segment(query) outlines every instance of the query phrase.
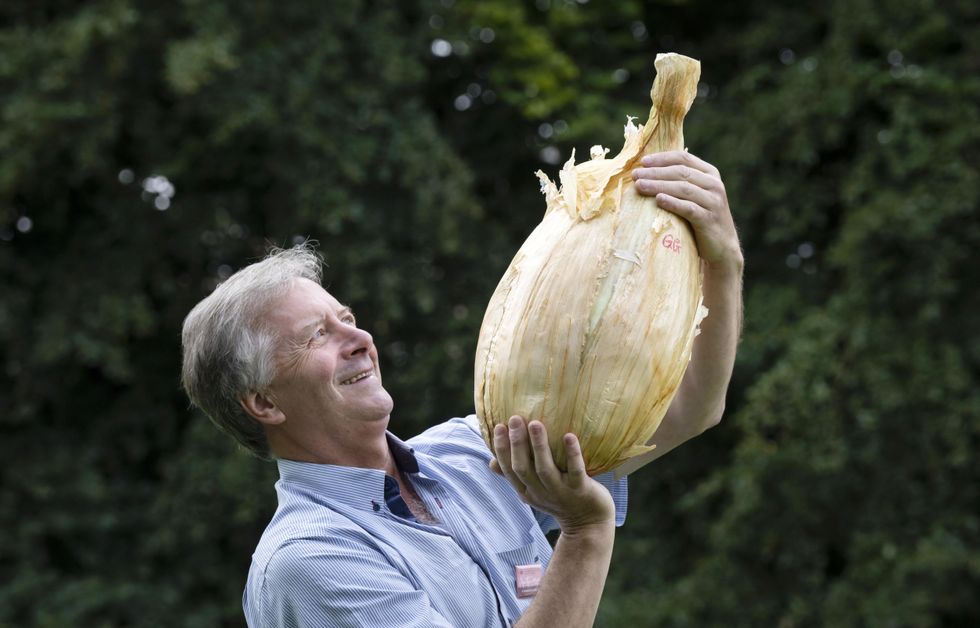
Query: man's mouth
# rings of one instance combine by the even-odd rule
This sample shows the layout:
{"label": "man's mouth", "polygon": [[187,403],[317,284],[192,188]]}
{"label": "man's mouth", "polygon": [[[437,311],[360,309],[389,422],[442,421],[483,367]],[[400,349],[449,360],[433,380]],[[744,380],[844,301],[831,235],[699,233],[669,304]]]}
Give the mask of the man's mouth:
{"label": "man's mouth", "polygon": [[340,385],[348,385],[353,384],[364,379],[373,375],[375,370],[372,368],[367,370],[366,370],[340,382]]}

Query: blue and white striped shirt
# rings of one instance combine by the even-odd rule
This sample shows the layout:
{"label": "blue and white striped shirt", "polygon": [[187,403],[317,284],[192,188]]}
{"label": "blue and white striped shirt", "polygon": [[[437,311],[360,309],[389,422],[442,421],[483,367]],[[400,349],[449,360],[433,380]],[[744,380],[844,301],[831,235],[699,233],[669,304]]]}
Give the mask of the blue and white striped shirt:
{"label": "blue and white striped shirt", "polygon": [[[254,552],[243,601],[246,618],[250,627],[486,627],[512,626],[533,599],[516,597],[515,566],[548,563],[553,552],[544,532],[558,528],[552,517],[534,510],[519,499],[506,480],[488,470],[491,453],[482,439],[475,415],[440,424],[405,443],[389,434],[387,439],[397,465],[440,524],[428,525],[396,516],[386,499],[384,471],[279,460],[280,480],[275,484],[280,505]],[[608,474],[598,477],[611,491],[617,508],[617,526],[626,518],[626,479],[616,481]]]}

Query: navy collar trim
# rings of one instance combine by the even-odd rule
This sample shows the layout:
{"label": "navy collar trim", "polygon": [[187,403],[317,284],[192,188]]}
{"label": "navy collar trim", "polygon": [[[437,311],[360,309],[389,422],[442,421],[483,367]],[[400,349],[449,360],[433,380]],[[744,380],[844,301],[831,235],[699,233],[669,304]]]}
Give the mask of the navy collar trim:
{"label": "navy collar trim", "polygon": [[396,466],[403,472],[415,474],[419,472],[419,465],[414,453],[414,449],[390,432],[386,432],[386,438]]}

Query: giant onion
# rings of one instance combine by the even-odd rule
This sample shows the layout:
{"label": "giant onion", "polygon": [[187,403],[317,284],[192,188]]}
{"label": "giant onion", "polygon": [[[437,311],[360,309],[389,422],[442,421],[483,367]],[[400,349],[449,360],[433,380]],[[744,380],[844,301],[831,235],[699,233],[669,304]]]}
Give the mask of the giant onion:
{"label": "giant onion", "polygon": [[547,205],[544,218],[523,244],[500,281],[488,305],[480,333],[475,362],[475,404],[484,437],[493,448],[492,429],[515,414],[547,424],[552,452],[559,468],[566,468],[562,434],[573,431],[580,439],[589,474],[601,473],[651,449],[647,445],[675,396],[689,360],[698,325],[707,312],[702,303],[700,260],[689,223],[657,206],[653,198],[637,195],[630,175],[645,154],[684,148],[682,122],[696,95],[700,62],[674,53],[658,55],[655,64],[657,74],[651,91],[652,105],[647,123],[638,127],[628,120],[624,147],[614,158],[606,159],[607,150],[593,146],[590,161],[575,165],[574,152],[559,174],[561,188],[538,170]]}

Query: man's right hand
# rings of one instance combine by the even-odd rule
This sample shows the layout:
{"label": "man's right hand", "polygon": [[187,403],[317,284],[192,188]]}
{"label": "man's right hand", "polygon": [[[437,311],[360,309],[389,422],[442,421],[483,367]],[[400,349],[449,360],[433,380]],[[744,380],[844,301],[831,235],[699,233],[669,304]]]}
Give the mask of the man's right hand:
{"label": "man's right hand", "polygon": [[615,536],[615,508],[613,499],[607,489],[587,475],[580,444],[574,434],[565,434],[564,439],[568,469],[564,474],[555,467],[544,424],[536,420],[526,424],[522,417],[515,416],[510,419],[508,426],[497,425],[493,433],[496,460],[491,462],[491,468],[505,477],[525,502],[537,509],[553,516],[558,522],[562,532],[534,600],[513,628],[539,628],[557,626],[568,628],[587,628],[593,624],[608,571]]}
{"label": "man's right hand", "polygon": [[496,459],[491,464],[491,468],[505,477],[525,502],[537,509],[553,516],[559,524],[563,535],[575,535],[600,531],[612,532],[615,520],[615,508],[613,500],[607,489],[587,475],[581,448],[576,436],[570,433],[564,435],[568,472],[561,472],[556,466],[550,449],[545,425],[539,421],[525,422],[522,417],[514,416],[509,421],[508,426],[496,425],[493,434]]}

